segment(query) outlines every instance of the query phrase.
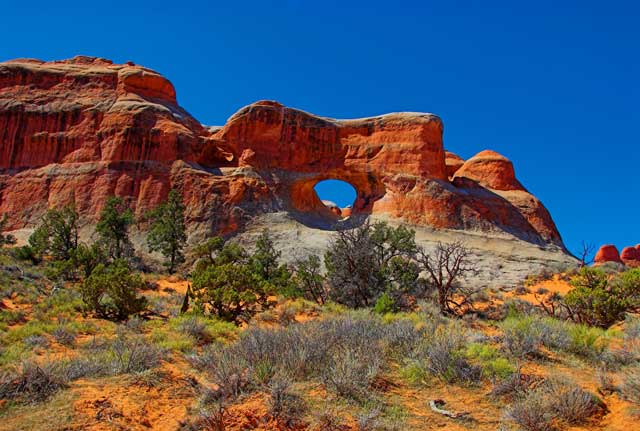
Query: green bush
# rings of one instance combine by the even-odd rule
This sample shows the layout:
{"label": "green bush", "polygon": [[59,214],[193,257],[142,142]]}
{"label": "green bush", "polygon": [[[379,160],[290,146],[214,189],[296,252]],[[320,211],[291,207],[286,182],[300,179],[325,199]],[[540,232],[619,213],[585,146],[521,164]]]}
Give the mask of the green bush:
{"label": "green bush", "polygon": [[473,343],[468,346],[466,352],[467,359],[475,360],[479,362],[482,368],[483,376],[494,380],[497,379],[505,379],[512,375],[516,370],[515,368],[509,360],[501,355],[498,349],[487,344]]}
{"label": "green bush", "polygon": [[147,303],[145,298],[137,296],[137,292],[145,287],[145,283],[139,275],[132,273],[126,261],[117,258],[112,265],[107,266],[100,264],[94,269],[90,277],[84,280],[80,288],[82,298],[87,307],[102,317],[122,320],[145,309]]}
{"label": "green bush", "polygon": [[583,267],[579,273],[569,281],[573,288],[563,299],[563,304],[570,318],[577,323],[606,328],[624,319],[626,312],[636,309],[640,306],[640,271],[634,270],[612,277],[598,268]]}
{"label": "green bush", "polygon": [[426,288],[424,281],[419,277],[420,271],[415,261],[418,248],[415,242],[415,232],[403,226],[394,228],[381,221],[373,224],[366,223],[353,229],[339,230],[334,236],[324,257],[327,273],[327,280],[330,287],[329,296],[331,300],[353,308],[372,306],[385,292],[397,299],[408,292],[421,296]]}
{"label": "green bush", "polygon": [[276,292],[274,286],[261,279],[248,265],[227,263],[229,264],[210,266],[203,270],[195,273],[193,279],[193,288],[196,304],[209,311],[221,319],[238,323],[249,320],[256,313],[272,305],[268,297]]}
{"label": "green bush", "polygon": [[295,294],[295,286],[291,279],[291,275],[286,267],[278,263],[279,256],[266,230],[259,238],[254,253],[249,253],[239,245],[231,243],[225,244],[223,240],[214,238],[209,240],[198,249],[197,253],[201,257],[194,272],[191,296],[195,299],[196,307],[227,321],[239,323],[248,321],[256,314],[272,306],[274,302],[269,297],[277,294],[288,296]]}
{"label": "green bush", "polygon": [[388,293],[384,292],[378,299],[375,304],[373,308],[374,312],[384,315],[384,314],[391,313],[397,310],[396,303],[392,297]]}

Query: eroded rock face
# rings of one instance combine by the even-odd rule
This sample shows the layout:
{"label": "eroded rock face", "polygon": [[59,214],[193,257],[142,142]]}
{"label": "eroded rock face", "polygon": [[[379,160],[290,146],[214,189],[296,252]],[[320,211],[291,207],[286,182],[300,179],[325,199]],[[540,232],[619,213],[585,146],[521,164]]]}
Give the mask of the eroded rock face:
{"label": "eroded rock face", "polygon": [[133,64],[115,65],[107,60],[89,57],[79,57],[63,61],[16,60],[0,64],[0,213],[8,213],[11,229],[34,225],[47,208],[72,202],[88,222],[95,220],[107,196],[114,194],[126,197],[139,215],[165,198],[170,188],[181,190],[187,207],[187,221],[192,232],[228,234],[237,231],[254,215],[286,210],[304,223],[334,223],[338,213],[323,205],[313,189],[317,182],[331,178],[349,182],[358,192],[350,216],[382,215],[429,227],[504,233],[535,243],[564,246],[547,209],[517,181],[511,161],[496,153],[486,150],[466,161],[444,150],[442,141],[443,123],[435,114],[397,113],[354,120],[337,120],[315,116],[271,101],[261,101],[238,110],[222,128],[205,128],[177,104],[175,90],[169,81],[155,72]]}
{"label": "eroded rock face", "polygon": [[454,153],[445,150],[445,163],[447,172],[447,176],[452,179],[457,171],[464,165],[465,161],[461,157]]}

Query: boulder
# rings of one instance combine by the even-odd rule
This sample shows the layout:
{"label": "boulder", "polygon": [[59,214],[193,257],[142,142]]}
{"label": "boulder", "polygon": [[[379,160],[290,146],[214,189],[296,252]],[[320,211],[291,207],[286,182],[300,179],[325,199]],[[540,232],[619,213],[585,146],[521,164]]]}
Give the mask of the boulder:
{"label": "boulder", "polygon": [[509,191],[510,190],[525,190],[516,178],[514,168],[512,162],[505,157],[491,150],[484,150],[466,161],[455,173],[455,178],[466,178],[476,182],[485,187],[495,190]]}
{"label": "boulder", "polygon": [[602,245],[596,254],[594,261],[594,264],[597,265],[603,264],[609,262],[623,263],[620,257],[619,251],[615,245],[608,244],[608,245]]}

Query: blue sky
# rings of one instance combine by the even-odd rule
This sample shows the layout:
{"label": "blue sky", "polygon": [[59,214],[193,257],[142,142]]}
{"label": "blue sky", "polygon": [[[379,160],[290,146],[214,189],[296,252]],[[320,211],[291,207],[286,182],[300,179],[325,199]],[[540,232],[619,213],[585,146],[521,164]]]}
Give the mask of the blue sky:
{"label": "blue sky", "polygon": [[519,179],[548,206],[570,250],[578,250],[581,240],[621,246],[640,243],[640,177],[637,170],[640,163],[640,9],[639,2],[627,1],[447,2],[256,1],[232,2],[154,2],[11,2],[2,6],[0,60],[21,57],[59,59],[81,54],[107,57],[117,62],[132,61],[158,70],[174,83],[180,103],[204,124],[220,125],[241,106],[266,98],[321,115],[342,118],[369,116],[394,111],[423,111],[437,113],[445,122],[445,147],[467,158],[484,149],[493,149],[513,159]]}

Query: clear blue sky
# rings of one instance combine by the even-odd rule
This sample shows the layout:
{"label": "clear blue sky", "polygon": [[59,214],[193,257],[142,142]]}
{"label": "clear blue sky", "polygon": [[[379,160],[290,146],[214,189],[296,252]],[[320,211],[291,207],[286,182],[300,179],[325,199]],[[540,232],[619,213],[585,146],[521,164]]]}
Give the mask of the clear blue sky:
{"label": "clear blue sky", "polygon": [[582,239],[621,246],[640,242],[640,10],[639,1],[589,1],[483,2],[431,1],[399,2],[225,1],[223,7],[198,1],[117,2],[6,2],[2,7],[0,59],[23,57],[58,59],[81,54],[106,57],[118,62],[130,60],[157,70],[174,82],[180,103],[204,124],[220,125],[242,105],[261,99],[271,99],[321,115],[342,118],[367,116],[393,111],[423,111],[437,113],[445,122],[445,147],[466,158],[484,149],[493,149],[513,159],[519,179],[548,206],[570,250],[577,250]]}

